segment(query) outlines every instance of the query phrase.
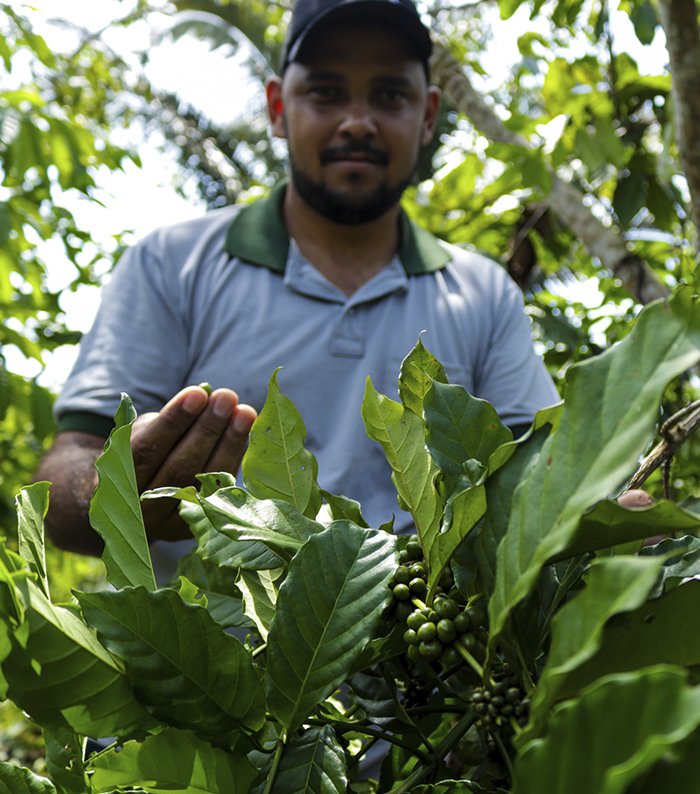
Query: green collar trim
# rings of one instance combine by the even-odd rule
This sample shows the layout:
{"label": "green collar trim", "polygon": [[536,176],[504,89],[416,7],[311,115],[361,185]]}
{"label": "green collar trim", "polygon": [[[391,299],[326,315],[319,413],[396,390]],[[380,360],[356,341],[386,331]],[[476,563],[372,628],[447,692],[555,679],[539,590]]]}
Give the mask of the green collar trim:
{"label": "green collar trim", "polygon": [[[224,247],[227,253],[244,261],[284,273],[288,256],[289,240],[282,219],[282,205],[287,183],[283,181],[273,188],[269,196],[243,206],[232,221],[227,233]],[[434,272],[444,267],[452,258],[435,237],[408,218],[402,209],[400,216],[401,245],[399,256],[407,275],[418,275]]]}

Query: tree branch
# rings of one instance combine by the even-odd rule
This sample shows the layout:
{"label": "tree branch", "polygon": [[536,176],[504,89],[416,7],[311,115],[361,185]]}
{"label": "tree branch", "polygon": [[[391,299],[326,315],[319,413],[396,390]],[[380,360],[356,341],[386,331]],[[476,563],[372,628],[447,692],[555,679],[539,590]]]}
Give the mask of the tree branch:
{"label": "tree branch", "polygon": [[[582,242],[592,256],[598,259],[602,267],[608,269],[619,279],[636,302],[646,304],[655,299],[669,296],[670,291],[658,278],[646,262],[628,250],[624,239],[610,228],[602,224],[582,202],[582,194],[576,187],[552,173],[552,189],[546,200],[550,210],[562,220]],[[434,42],[433,69],[433,79],[456,109],[465,114],[479,131],[491,141],[508,143],[529,148],[533,148],[528,139],[507,129],[503,122],[471,84],[463,69],[445,46],[438,42]]]}
{"label": "tree branch", "polygon": [[[700,27],[698,23],[698,6],[695,0],[659,0],[658,8],[666,39],[672,80],[676,133],[681,164],[688,184],[691,202],[691,215],[696,231],[696,241],[700,236],[700,102],[697,97],[700,84]],[[700,245],[696,244],[696,252],[700,260]]]}
{"label": "tree branch", "polygon": [[669,418],[662,426],[660,432],[662,439],[657,445],[642,461],[637,471],[630,480],[627,490],[639,489],[654,470],[668,462],[687,439],[700,425],[700,399],[689,404]]}

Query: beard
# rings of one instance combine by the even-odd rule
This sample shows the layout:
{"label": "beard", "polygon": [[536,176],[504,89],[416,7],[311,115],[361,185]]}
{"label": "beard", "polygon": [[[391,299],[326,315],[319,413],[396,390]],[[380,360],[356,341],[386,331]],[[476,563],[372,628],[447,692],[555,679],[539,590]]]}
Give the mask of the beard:
{"label": "beard", "polygon": [[[339,224],[358,225],[376,220],[397,204],[406,188],[410,185],[415,167],[411,171],[406,178],[392,186],[384,182],[368,193],[356,199],[334,190],[321,181],[316,181],[299,169],[290,151],[289,157],[291,178],[296,191],[309,207],[324,217]],[[322,163],[327,163],[347,153],[358,153],[367,154],[380,165],[387,165],[388,157],[385,152],[364,143],[342,147],[329,147],[322,152],[320,158]]]}

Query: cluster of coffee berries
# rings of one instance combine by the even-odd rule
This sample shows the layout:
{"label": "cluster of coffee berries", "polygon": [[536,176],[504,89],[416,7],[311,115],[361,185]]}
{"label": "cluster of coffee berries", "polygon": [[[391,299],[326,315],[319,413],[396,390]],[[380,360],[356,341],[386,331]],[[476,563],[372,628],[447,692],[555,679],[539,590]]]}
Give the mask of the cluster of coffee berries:
{"label": "cluster of coffee berries", "polygon": [[513,675],[509,665],[505,663],[502,675],[498,677],[486,687],[475,688],[471,700],[472,709],[479,715],[479,724],[490,733],[496,730],[504,737],[514,734],[513,721],[523,727],[527,722],[529,707],[529,700],[525,699],[523,691],[519,683],[517,676]]}
{"label": "cluster of coffee berries", "polygon": [[477,605],[465,606],[465,599],[454,586],[454,580],[450,570],[446,569],[440,578],[432,606],[428,607],[422,602],[427,590],[427,572],[420,545],[412,539],[400,555],[400,563],[390,584],[395,599],[394,616],[398,622],[406,624],[404,639],[408,646],[407,655],[411,661],[439,661],[448,669],[469,657],[461,651],[465,650],[480,662],[485,659],[488,635],[483,626],[486,620],[486,615],[483,609]]}

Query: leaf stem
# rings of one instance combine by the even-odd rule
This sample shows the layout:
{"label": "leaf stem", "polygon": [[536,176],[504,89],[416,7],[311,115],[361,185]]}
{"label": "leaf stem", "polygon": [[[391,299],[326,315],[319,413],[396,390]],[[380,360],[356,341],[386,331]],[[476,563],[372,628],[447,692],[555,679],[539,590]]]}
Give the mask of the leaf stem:
{"label": "leaf stem", "polygon": [[490,732],[490,734],[498,748],[508,770],[510,780],[512,784],[514,776],[514,771],[511,759],[498,732],[494,731],[495,732]]}
{"label": "leaf stem", "polygon": [[259,646],[253,650],[252,654],[252,658],[256,658],[267,649],[267,643],[264,643]]}
{"label": "leaf stem", "polygon": [[389,794],[405,794],[410,791],[416,786],[428,775],[441,759],[447,755],[476,720],[478,716],[473,712],[464,715],[440,744],[432,757],[411,772],[407,778],[389,792]]}
{"label": "leaf stem", "polygon": [[[458,653],[464,658],[479,676],[483,681],[485,677],[484,669],[475,658],[461,643],[455,642],[453,646],[457,649]],[[493,687],[495,683],[489,674],[488,681]],[[487,681],[483,682],[487,684]]]}
{"label": "leaf stem", "polygon": [[331,725],[338,733],[352,732],[361,733],[396,745],[414,754],[419,756],[424,760],[428,760],[429,756],[413,746],[412,746],[400,739],[377,728],[372,728],[356,723],[346,723],[342,721],[334,720],[320,717],[306,719],[306,723],[310,725]]}
{"label": "leaf stem", "polygon": [[270,794],[282,755],[284,747],[284,743],[282,740],[278,740],[272,761],[270,772],[268,775],[263,794]]}

